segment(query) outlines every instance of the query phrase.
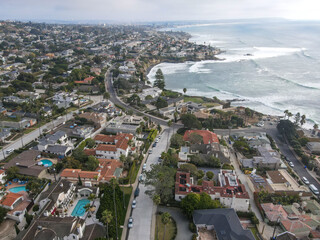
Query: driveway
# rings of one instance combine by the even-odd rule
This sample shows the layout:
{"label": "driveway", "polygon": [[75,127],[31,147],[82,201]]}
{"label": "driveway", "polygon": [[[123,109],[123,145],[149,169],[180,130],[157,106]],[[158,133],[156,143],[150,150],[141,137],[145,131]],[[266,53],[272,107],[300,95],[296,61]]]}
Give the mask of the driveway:
{"label": "driveway", "polygon": [[192,234],[193,234],[189,229],[189,221],[187,217],[183,215],[182,211],[178,208],[168,207],[162,206],[158,206],[158,211],[165,212],[169,212],[172,217],[176,222],[177,226],[177,235],[175,239],[178,240],[189,240],[192,238]]}

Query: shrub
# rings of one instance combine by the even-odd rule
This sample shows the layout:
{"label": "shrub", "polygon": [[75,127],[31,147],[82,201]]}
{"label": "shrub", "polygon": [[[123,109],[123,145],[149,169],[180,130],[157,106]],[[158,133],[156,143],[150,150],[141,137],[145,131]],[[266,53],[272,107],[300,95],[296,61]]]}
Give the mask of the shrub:
{"label": "shrub", "polygon": [[192,233],[196,233],[196,226],[193,222],[189,222],[189,229]]}
{"label": "shrub", "polygon": [[38,206],[37,204],[33,206],[33,211],[36,212],[39,210],[39,204]]}

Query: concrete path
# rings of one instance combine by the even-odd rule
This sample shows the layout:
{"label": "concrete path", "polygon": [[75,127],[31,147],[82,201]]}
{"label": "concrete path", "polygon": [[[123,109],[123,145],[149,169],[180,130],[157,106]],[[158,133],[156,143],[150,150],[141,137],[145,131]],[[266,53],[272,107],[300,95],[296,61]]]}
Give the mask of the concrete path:
{"label": "concrete path", "polygon": [[165,212],[169,212],[174,220],[176,221],[177,227],[177,235],[175,239],[176,240],[188,240],[192,238],[192,234],[193,234],[189,229],[189,221],[188,219],[182,212],[179,208],[167,207],[163,206],[159,206],[158,209],[158,211]]}

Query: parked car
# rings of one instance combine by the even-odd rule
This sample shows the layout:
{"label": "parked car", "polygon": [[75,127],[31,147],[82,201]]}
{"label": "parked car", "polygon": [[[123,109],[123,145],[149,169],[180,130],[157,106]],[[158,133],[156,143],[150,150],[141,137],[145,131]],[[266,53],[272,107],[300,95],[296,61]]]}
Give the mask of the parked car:
{"label": "parked car", "polygon": [[152,154],[152,149],[150,149],[148,153],[151,154]]}
{"label": "parked car", "polygon": [[146,170],[147,164],[146,166],[146,162],[145,165],[144,163],[142,169],[145,170]]}
{"label": "parked car", "polygon": [[128,228],[132,228],[133,226],[133,219],[131,216],[128,221]]}
{"label": "parked car", "polygon": [[157,144],[159,141],[158,137],[155,141]]}
{"label": "parked car", "polygon": [[136,209],[136,200],[133,200],[132,205],[133,210],[135,207]]}
{"label": "parked car", "polygon": [[139,196],[140,191],[141,190],[137,187],[134,193],[134,196],[135,198]]}
{"label": "parked car", "polygon": [[306,177],[302,177],[302,181],[306,184],[309,185],[310,183]]}
{"label": "parked car", "polygon": [[152,146],[153,148],[156,147],[157,143],[156,145],[156,141]]}
{"label": "parked car", "polygon": [[140,174],[139,178],[139,182],[143,182],[145,179],[144,175],[142,174]]}
{"label": "parked car", "polygon": [[294,166],[295,165],[291,162],[289,162],[289,166],[293,168]]}
{"label": "parked car", "polygon": [[311,185],[310,183],[309,188],[314,194],[319,195],[319,191],[312,183]]}
{"label": "parked car", "polygon": [[12,148],[7,150],[6,149],[6,154],[10,154],[15,150]]}

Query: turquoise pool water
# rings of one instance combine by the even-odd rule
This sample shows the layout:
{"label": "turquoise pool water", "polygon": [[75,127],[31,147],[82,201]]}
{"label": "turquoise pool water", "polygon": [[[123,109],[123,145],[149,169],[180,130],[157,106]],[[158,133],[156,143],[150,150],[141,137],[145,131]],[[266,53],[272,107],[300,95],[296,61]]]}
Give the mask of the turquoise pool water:
{"label": "turquoise pool water", "polygon": [[26,186],[18,186],[20,187],[16,187],[9,189],[10,192],[17,193],[21,191],[26,191]]}
{"label": "turquoise pool water", "polygon": [[47,164],[48,167],[52,166],[53,163],[51,163],[53,162],[47,159],[44,159],[40,161],[45,167]]}
{"label": "turquoise pool water", "polygon": [[90,200],[86,199],[82,199],[78,201],[77,204],[71,214],[71,216],[79,216],[79,217],[84,215],[85,213],[85,208],[84,208],[86,204],[90,203]]}

